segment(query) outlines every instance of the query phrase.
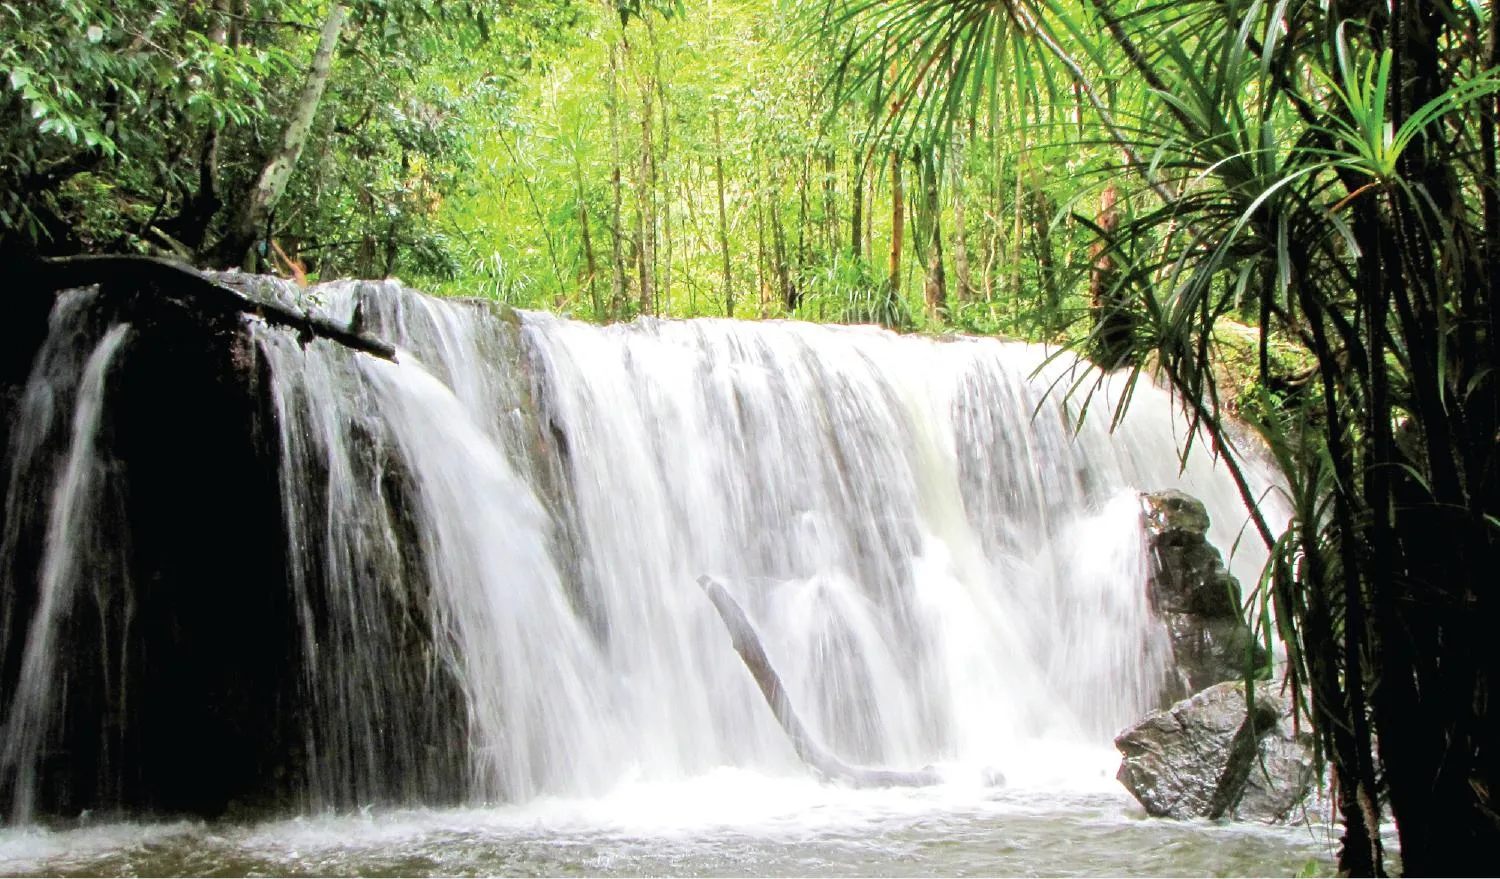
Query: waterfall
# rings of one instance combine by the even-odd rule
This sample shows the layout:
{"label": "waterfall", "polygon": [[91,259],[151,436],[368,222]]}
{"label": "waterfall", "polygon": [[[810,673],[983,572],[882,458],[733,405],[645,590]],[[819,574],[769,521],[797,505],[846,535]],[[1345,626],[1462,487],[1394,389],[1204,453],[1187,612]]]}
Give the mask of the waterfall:
{"label": "waterfall", "polygon": [[[538,379],[539,406],[566,450],[590,615],[604,620],[611,667],[630,674],[643,742],[663,743],[682,767],[767,758],[778,745],[746,730],[765,731],[764,711],[740,690],[726,703],[724,680],[744,677],[723,666],[722,638],[704,629],[693,577],[704,570],[728,583],[761,626],[768,649],[814,731],[849,760],[914,767],[929,761],[1012,764],[1022,742],[1045,738],[1103,742],[1154,702],[1167,650],[1146,606],[1137,490],[1180,486],[1207,499],[1225,547],[1245,517],[1232,484],[1199,453],[1180,475],[1175,450],[1184,429],[1165,393],[1142,387],[1121,430],[1108,432],[1107,398],[1075,434],[1076,412],[1045,390],[1066,368],[1031,379],[1046,353],[1037,346],[976,339],[943,342],[870,328],[721,320],[655,321],[600,328],[535,313],[521,317]],[[1238,561],[1242,576],[1260,566],[1249,553]]]}
{"label": "waterfall", "polygon": [[[130,333],[128,324],[113,325],[92,347],[86,346],[88,293],[74,292],[61,297],[51,317],[51,331],[21,400],[17,427],[12,438],[11,460],[16,462],[6,495],[4,536],[0,540],[0,561],[11,562],[18,546],[24,521],[41,511],[27,507],[43,492],[49,463],[58,467],[48,500],[36,595],[28,623],[18,685],[7,704],[0,755],[0,771],[10,788],[16,820],[30,820],[41,750],[58,716],[58,690],[66,684],[57,674],[60,628],[82,589],[90,588],[98,605],[106,603],[112,573],[118,576],[123,566],[113,549],[101,511],[106,465],[96,447],[105,409],[105,386],[112,363]],[[20,612],[11,564],[0,567],[4,618]],[[67,436],[61,460],[54,462],[48,453],[53,437]],[[11,646],[0,640],[0,656]]]}
{"label": "waterfall", "polygon": [[[341,283],[302,292],[280,285],[261,292],[314,305],[399,346],[394,364],[250,320],[249,333],[268,370],[286,545],[286,582],[297,645],[296,723],[304,809],[382,802],[492,801],[600,794],[628,779],[681,780],[727,765],[776,776],[804,772],[696,581],[705,572],[722,581],[749,613],[801,716],[827,747],[847,762],[907,768],[995,766],[1016,778],[1033,776],[1040,744],[1106,749],[1113,734],[1155,704],[1171,649],[1145,602],[1146,557],[1137,492],[1178,486],[1208,504],[1217,546],[1233,546],[1246,517],[1233,484],[1200,447],[1179,466],[1186,424],[1165,392],[1140,386],[1119,429],[1109,430],[1109,411],[1121,390],[1108,377],[1080,425],[1081,399],[1061,399],[1074,369],[1037,346],[986,339],[930,340],[872,328],[707,319],[593,326],[550,315],[426,297],[393,283]],[[79,366],[72,442],[49,509],[58,529],[87,530],[92,447],[108,365],[125,332],[117,327]],[[50,709],[28,682],[12,701],[4,766],[18,798],[26,794],[23,736]],[[77,571],[48,564],[25,649],[45,669],[53,602],[67,601]],[[1251,582],[1264,556],[1246,541],[1231,565]],[[12,461],[30,461],[25,429],[12,444]]]}

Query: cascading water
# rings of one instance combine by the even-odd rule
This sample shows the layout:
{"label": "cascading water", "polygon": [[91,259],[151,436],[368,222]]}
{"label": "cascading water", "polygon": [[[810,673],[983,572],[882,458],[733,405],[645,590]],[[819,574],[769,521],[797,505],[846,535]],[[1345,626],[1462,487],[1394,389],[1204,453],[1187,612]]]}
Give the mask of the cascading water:
{"label": "cascading water", "polygon": [[1231,484],[1199,456],[1178,476],[1172,407],[1161,393],[1143,389],[1124,428],[1111,435],[1097,416],[1074,435],[1075,420],[1029,376],[1044,356],[1037,347],[983,340],[936,342],[873,329],[773,323],[643,321],[604,329],[529,313],[521,318],[537,371],[539,403],[569,461],[587,604],[604,624],[610,668],[628,676],[643,754],[651,741],[678,772],[723,762],[769,763],[784,748],[764,709],[740,688],[721,634],[703,629],[703,599],[691,585],[697,572],[710,571],[730,585],[758,622],[772,658],[816,734],[847,759],[911,767],[933,761],[996,765],[1018,778],[1036,768],[1027,746],[1040,740],[1102,743],[1153,703],[1168,650],[1147,610],[1136,489],[1178,485],[1205,497],[1228,533],[1245,517]]}
{"label": "cascading water", "polygon": [[[0,542],[0,618],[26,617],[24,645],[8,643],[9,622],[0,632],[0,656],[21,646],[20,676],[0,729],[0,775],[13,800],[12,813],[19,822],[31,819],[43,744],[55,728],[65,681],[57,674],[61,650],[60,631],[79,593],[88,588],[99,607],[120,595],[113,581],[124,576],[118,545],[105,518],[107,466],[96,447],[105,409],[105,384],[114,359],[129,336],[129,324],[116,324],[96,339],[88,314],[90,293],[75,291],[62,295],[50,319],[50,332],[20,402],[18,423],[11,442],[12,472],[5,499],[5,525]],[[28,604],[19,603],[14,564],[24,526],[35,516],[45,516],[35,598]],[[117,683],[104,694],[106,701],[121,698]],[[109,656],[111,644],[101,646]]]}
{"label": "cascading water", "polygon": [[[781,774],[800,770],[695,579],[706,571],[720,577],[749,609],[797,706],[829,748],[852,762],[909,767],[932,762],[997,766],[1019,779],[1069,771],[1036,763],[1038,743],[1107,746],[1110,736],[1153,704],[1170,649],[1146,607],[1138,489],[1180,486],[1208,502],[1221,546],[1245,518],[1233,485],[1198,452],[1179,474],[1180,422],[1164,393],[1140,388],[1123,427],[1111,434],[1103,418],[1077,419],[1044,388],[1057,374],[1030,379],[1045,353],[1033,346],[985,340],[938,342],[864,328],[722,321],[652,321],[602,328],[530,312],[507,318],[467,303],[438,302],[385,283],[324,287],[331,314],[362,312],[366,327],[404,348],[398,365],[361,361],[322,341],[302,348],[273,330],[259,333],[272,365],[284,444],[283,478],[302,594],[316,582],[346,606],[344,635],[318,640],[326,728],[326,802],[367,795],[375,767],[352,764],[388,726],[390,661],[355,632],[381,628],[387,592],[418,579],[432,592],[426,614],[439,645],[423,675],[449,675],[466,704],[470,797],[507,799],[601,792],[625,778],[686,778],[726,763]],[[327,473],[326,510],[301,495],[326,490],[306,474]],[[414,727],[396,750],[415,753],[424,736]],[[1253,572],[1260,561],[1247,552],[1235,566]]]}
{"label": "cascading water", "polygon": [[[250,331],[268,368],[303,708],[298,718],[305,807],[599,795],[628,779],[673,782],[729,765],[773,777],[805,773],[695,580],[705,572],[721,580],[748,610],[800,714],[826,746],[848,762],[909,768],[937,762],[953,777],[992,765],[1020,784],[1050,784],[1082,771],[1068,761],[1106,752],[1111,735],[1154,704],[1171,648],[1148,610],[1138,491],[1179,486],[1208,504],[1218,546],[1232,545],[1245,515],[1231,481],[1197,450],[1178,471],[1183,422],[1165,393],[1141,386],[1120,429],[1109,432],[1103,399],[1079,427],[1074,406],[1045,391],[1068,367],[1047,365],[1040,347],[973,338],[942,342],[867,328],[765,322],[645,320],[608,327],[425,297],[393,284],[340,283],[312,291],[334,320],[354,320],[401,349],[394,364],[254,322]],[[105,372],[124,330],[114,330],[87,356],[54,339],[37,363],[40,377],[65,353],[79,389],[70,459],[86,475]],[[16,797],[27,797],[27,741],[13,730],[44,722],[45,705],[22,690],[11,707],[3,770]],[[52,614],[65,613],[74,575],[45,575],[25,656],[45,665]],[[86,529],[91,492],[68,465],[57,482],[50,513],[58,529]],[[44,471],[23,429],[13,444],[12,495],[23,473]],[[1247,549],[1232,562],[1242,579],[1257,571],[1261,557]]]}

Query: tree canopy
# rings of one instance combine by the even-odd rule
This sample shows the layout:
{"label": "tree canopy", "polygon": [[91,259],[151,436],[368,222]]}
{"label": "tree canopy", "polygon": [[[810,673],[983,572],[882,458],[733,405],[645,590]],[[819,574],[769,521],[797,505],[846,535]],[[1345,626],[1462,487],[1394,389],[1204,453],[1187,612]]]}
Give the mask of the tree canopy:
{"label": "tree canopy", "polygon": [[[401,265],[441,272],[446,253],[432,218],[439,202],[474,164],[464,138],[509,101],[519,81],[535,68],[575,15],[567,2],[393,2],[362,0],[345,5],[273,0],[216,0],[200,2],[61,0],[55,3],[0,3],[0,227],[7,245],[51,253],[161,250],[192,260],[238,265],[243,255],[222,250],[265,167],[276,159],[307,89],[321,37],[329,36],[328,89],[311,94],[307,131],[277,195],[257,215],[263,249],[276,240],[296,258],[298,246],[326,260],[326,274],[378,275]],[[326,28],[337,11],[341,27]]]}

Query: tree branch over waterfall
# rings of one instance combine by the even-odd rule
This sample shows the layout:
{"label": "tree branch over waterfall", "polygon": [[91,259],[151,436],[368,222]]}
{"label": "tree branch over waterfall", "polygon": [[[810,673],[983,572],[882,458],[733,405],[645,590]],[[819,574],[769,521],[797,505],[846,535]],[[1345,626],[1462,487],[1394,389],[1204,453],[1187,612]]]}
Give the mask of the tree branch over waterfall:
{"label": "tree branch over waterfall", "polygon": [[254,315],[272,324],[289,328],[306,337],[319,337],[391,362],[396,359],[395,347],[385,341],[296,308],[254,298],[223,284],[189,266],[153,257],[117,255],[96,255],[39,260],[38,289],[58,291],[97,284],[126,283],[159,289],[166,296],[186,295],[193,304],[210,311]]}

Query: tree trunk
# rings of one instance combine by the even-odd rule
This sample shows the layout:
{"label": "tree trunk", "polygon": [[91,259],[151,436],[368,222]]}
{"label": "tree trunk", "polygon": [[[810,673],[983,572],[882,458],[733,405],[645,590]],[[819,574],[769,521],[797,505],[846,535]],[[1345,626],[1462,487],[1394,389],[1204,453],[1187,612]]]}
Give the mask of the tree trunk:
{"label": "tree trunk", "polygon": [[718,111],[716,107],[712,112],[712,121],[715,146],[715,164],[718,218],[718,240],[722,258],[723,286],[723,298],[726,317],[734,317],[734,293],[731,269],[731,259],[728,235],[724,177],[723,146]]}
{"label": "tree trunk", "polygon": [[[656,218],[657,209],[655,205],[660,192],[670,193],[670,180],[660,181],[663,166],[669,168],[670,142],[669,108],[664,79],[661,74],[661,55],[652,17],[648,14],[644,19],[651,45],[653,62],[651,79],[659,108],[660,123],[659,154],[653,152],[651,158],[651,178],[653,205],[652,216]],[[673,259],[674,242],[672,231],[672,198],[660,197],[661,248],[657,248],[653,240],[653,264],[656,251],[661,250],[663,257],[659,269],[658,291],[660,299],[656,310],[670,311],[672,299]],[[655,235],[655,226],[653,222],[653,239]]]}
{"label": "tree trunk", "polygon": [[626,268],[622,244],[623,204],[622,155],[619,115],[619,50],[617,44],[610,42],[609,51],[608,110],[612,156],[611,186],[612,190],[611,223],[612,271],[611,312],[615,315],[624,314],[626,301]]}
{"label": "tree trunk", "polygon": [[767,312],[768,284],[766,267],[767,257],[763,200],[763,179],[759,152],[755,150],[751,158],[755,167],[754,196],[757,247],[756,282],[760,317],[764,318]]}
{"label": "tree trunk", "polygon": [[781,179],[775,163],[773,161],[771,180],[771,196],[769,208],[769,221],[771,228],[774,265],[780,298],[785,308],[789,311],[795,308],[796,304],[790,279],[789,258],[785,232],[781,216]]}
{"label": "tree trunk", "polygon": [[924,295],[929,312],[935,317],[941,320],[946,320],[948,309],[946,275],[944,266],[940,219],[935,216],[932,223],[931,236],[925,275]]}
{"label": "tree trunk", "polygon": [[961,150],[955,150],[952,162],[952,181],[954,206],[953,258],[957,288],[955,292],[958,299],[964,302],[973,299],[973,287],[970,269],[967,236],[963,162]]}
{"label": "tree trunk", "polygon": [[574,155],[577,208],[580,225],[581,240],[585,259],[585,276],[595,320],[601,320],[605,317],[602,303],[598,296],[596,279],[597,273],[596,257],[592,241],[581,160],[575,151]]}
{"label": "tree trunk", "polygon": [[891,192],[892,204],[892,237],[889,255],[889,264],[888,287],[893,295],[899,295],[901,290],[901,254],[904,243],[904,197],[901,167],[902,163],[900,153],[892,150],[890,161]]}
{"label": "tree trunk", "polygon": [[836,253],[838,245],[837,188],[837,159],[835,151],[831,149],[824,155],[824,220],[826,251],[830,258]]}
{"label": "tree trunk", "polygon": [[[197,191],[184,202],[177,216],[158,224],[158,228],[167,232],[196,256],[202,256],[211,221],[223,206],[219,182],[219,148],[223,125],[211,121],[199,155],[199,178]],[[238,47],[241,31],[239,21],[243,16],[245,0],[214,0],[211,17],[213,22],[208,33],[209,42],[232,50]]]}
{"label": "tree trunk", "polygon": [[654,196],[655,188],[655,167],[652,150],[653,110],[652,91],[649,74],[642,90],[641,141],[638,181],[638,223],[639,311],[643,314],[655,313],[656,297],[655,275],[656,265]]}
{"label": "tree trunk", "polygon": [[1055,254],[1051,237],[1051,220],[1053,205],[1050,198],[1042,188],[1034,185],[1030,193],[1033,240],[1038,271],[1040,319],[1039,324],[1048,334],[1058,327],[1061,293],[1057,277]]}
{"label": "tree trunk", "polygon": [[1117,289],[1118,278],[1116,261],[1109,238],[1118,226],[1117,188],[1111,183],[1102,194],[1096,224],[1105,238],[1091,246],[1090,305],[1094,338],[1094,358],[1102,367],[1113,368],[1120,365],[1130,349],[1135,325],[1134,317],[1128,309],[1128,298],[1123,290]]}
{"label": "tree trunk", "polygon": [[866,174],[864,179],[865,199],[866,205],[861,254],[867,260],[873,260],[874,248],[874,219],[878,197],[878,172],[871,174]]}
{"label": "tree trunk", "polygon": [[1004,158],[1001,153],[999,137],[992,133],[990,164],[992,176],[989,193],[988,230],[985,241],[986,248],[985,261],[981,282],[984,300],[991,305],[993,312],[999,271],[1005,265],[1004,208]]}
{"label": "tree trunk", "polygon": [[[400,213],[396,212],[391,215],[388,223],[381,277],[388,278],[394,276],[398,260],[400,241],[398,224]],[[410,159],[407,151],[403,148],[400,160],[400,179],[405,180],[410,170]]]}
{"label": "tree trunk", "polygon": [[938,165],[932,151],[928,149],[921,149],[914,155],[923,191],[920,228],[924,257],[924,298],[929,314],[938,319],[945,319],[947,311],[947,291],[943,255],[941,224],[941,208]]}
{"label": "tree trunk", "polygon": [[[798,281],[796,286],[800,286],[800,280],[807,264],[808,228],[810,221],[809,191],[811,184],[811,153],[805,151],[802,158],[801,171],[798,188],[798,216],[797,245],[795,254],[797,271],[796,276]],[[795,303],[800,301],[800,290],[794,288],[791,292],[792,302],[791,308],[795,308]]]}
{"label": "tree trunk", "polygon": [[1019,129],[1022,160],[1016,165],[1012,207],[1013,212],[1009,251],[1010,263],[1010,292],[1014,317],[1018,328],[1023,297],[1022,271],[1025,242],[1025,227],[1024,220],[1027,207],[1026,193],[1023,181],[1027,169],[1025,126]]}
{"label": "tree trunk", "polygon": [[333,3],[322,28],[319,40],[305,84],[283,133],[280,146],[261,171],[234,223],[219,248],[219,262],[226,265],[239,261],[244,268],[253,268],[255,260],[252,246],[284,192],[308,139],[330,76],[332,60],[347,16],[347,9],[343,4]]}
{"label": "tree trunk", "polygon": [[851,176],[850,193],[851,197],[850,238],[850,251],[857,260],[864,254],[863,245],[864,179],[863,169],[865,161],[861,155],[855,155],[856,163],[850,170]]}

